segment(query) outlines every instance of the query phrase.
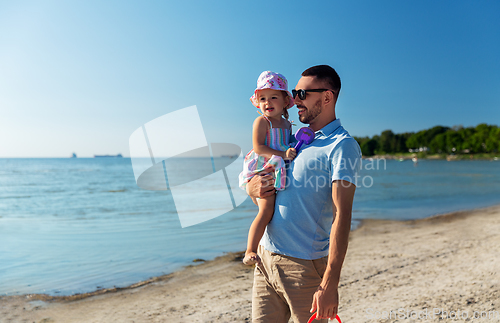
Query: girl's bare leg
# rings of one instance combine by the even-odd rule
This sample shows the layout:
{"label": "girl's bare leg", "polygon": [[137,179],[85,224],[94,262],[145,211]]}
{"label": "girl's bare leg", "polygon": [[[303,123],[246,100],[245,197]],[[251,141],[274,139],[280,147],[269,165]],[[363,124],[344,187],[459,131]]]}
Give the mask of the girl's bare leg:
{"label": "girl's bare leg", "polygon": [[275,201],[275,194],[271,195],[271,196],[259,199],[257,201],[259,207],[259,211],[250,228],[248,238],[247,248],[243,262],[247,265],[260,264],[261,261],[257,254],[257,249],[260,241],[264,233],[266,227],[273,217]]}

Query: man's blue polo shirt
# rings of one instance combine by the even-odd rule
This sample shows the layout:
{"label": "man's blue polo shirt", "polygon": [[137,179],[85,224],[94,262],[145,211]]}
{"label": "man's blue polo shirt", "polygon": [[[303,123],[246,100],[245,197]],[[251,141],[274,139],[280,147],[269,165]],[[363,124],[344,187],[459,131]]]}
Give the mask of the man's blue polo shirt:
{"label": "man's blue polo shirt", "polygon": [[333,220],[332,182],[336,180],[346,180],[356,185],[361,167],[361,151],[358,144],[341,125],[340,120],[336,119],[315,133],[315,139],[311,144],[302,147],[296,158],[289,165],[287,172],[287,185],[285,190],[277,193],[273,218],[268,225],[260,243],[266,250],[275,253],[303,259],[317,259],[328,255],[330,233]]}

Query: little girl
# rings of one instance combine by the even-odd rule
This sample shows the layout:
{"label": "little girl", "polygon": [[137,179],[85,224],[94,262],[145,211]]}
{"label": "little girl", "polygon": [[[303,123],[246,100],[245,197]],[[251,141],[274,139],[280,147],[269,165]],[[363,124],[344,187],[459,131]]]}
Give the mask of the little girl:
{"label": "little girl", "polygon": [[[253,148],[245,157],[243,170],[239,176],[240,187],[245,189],[246,185],[254,175],[267,168],[274,167],[275,185],[276,191],[285,189],[286,177],[285,160],[293,160],[296,155],[295,149],[288,146],[291,133],[291,124],[288,120],[288,109],[294,105],[293,97],[288,90],[286,78],[280,74],[264,70],[258,78],[256,90],[250,100],[263,114],[254,120],[252,138]],[[259,211],[250,228],[246,252],[243,261],[246,265],[260,264],[260,259],[257,254],[257,248],[267,225],[271,221],[274,211],[275,195],[257,199]]]}

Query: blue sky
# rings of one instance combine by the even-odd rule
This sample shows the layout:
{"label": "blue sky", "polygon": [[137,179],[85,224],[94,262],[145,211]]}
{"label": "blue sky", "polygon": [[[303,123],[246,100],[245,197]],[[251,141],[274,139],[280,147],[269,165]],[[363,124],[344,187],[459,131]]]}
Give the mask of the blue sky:
{"label": "blue sky", "polygon": [[[474,126],[480,123],[500,124],[500,18],[500,3],[495,1],[314,1],[307,2],[219,1],[1,1],[0,6],[0,157],[68,157],[74,152],[81,157],[90,157],[96,154],[129,154],[128,140],[133,131],[149,121],[173,111],[196,104],[209,142],[225,142],[239,144],[245,152],[251,148],[251,126],[257,114],[249,100],[261,71],[272,70],[284,74],[293,89],[303,70],[313,65],[328,64],[336,68],[342,79],[342,89],[337,108],[337,115],[350,133],[356,136],[371,136],[387,129],[398,133],[416,131],[438,125]],[[292,107],[291,120],[297,120],[297,109]],[[184,135],[189,136],[189,123]]]}

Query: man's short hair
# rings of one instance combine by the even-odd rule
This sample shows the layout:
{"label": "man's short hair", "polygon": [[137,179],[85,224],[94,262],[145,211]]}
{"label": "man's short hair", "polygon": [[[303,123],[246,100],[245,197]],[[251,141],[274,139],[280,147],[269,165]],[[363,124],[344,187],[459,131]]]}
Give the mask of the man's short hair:
{"label": "man's short hair", "polygon": [[328,65],[317,65],[319,66],[314,66],[307,69],[302,73],[302,76],[314,76],[317,80],[326,82],[330,86],[332,90],[337,90],[337,95],[341,88],[341,81],[339,76],[335,70]]}

